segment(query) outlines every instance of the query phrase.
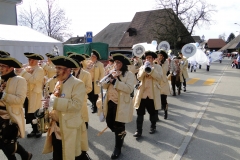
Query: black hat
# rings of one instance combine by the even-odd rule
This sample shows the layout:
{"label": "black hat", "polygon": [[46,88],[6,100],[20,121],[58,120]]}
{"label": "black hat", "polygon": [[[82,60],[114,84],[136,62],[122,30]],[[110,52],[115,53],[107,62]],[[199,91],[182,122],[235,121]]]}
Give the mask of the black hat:
{"label": "black hat", "polygon": [[49,53],[44,54],[49,58],[54,58],[56,56],[54,55],[50,53]]}
{"label": "black hat", "polygon": [[177,56],[172,59],[183,59],[181,57]]}
{"label": "black hat", "polygon": [[108,61],[113,62],[115,61],[111,58],[109,58]]}
{"label": "black hat", "polygon": [[74,52],[67,52],[67,54],[66,52],[67,56],[72,55],[70,54],[74,54]]}
{"label": "black hat", "polygon": [[68,57],[78,61],[79,62],[80,62],[86,59],[84,55],[80,54],[72,54],[69,56]]}
{"label": "black hat", "polygon": [[131,63],[129,59],[124,55],[120,53],[116,53],[112,55],[112,57],[114,61],[117,60],[121,61],[123,64],[127,65],[131,65]]}
{"label": "black hat", "polygon": [[150,56],[149,55],[153,57],[153,58],[157,58],[157,54],[155,52],[151,51],[146,51],[144,55],[146,59],[146,56]]}
{"label": "black hat", "polygon": [[99,53],[100,52],[95,51],[97,50],[92,50],[92,54],[94,54],[97,58],[98,60],[102,58],[101,57]]}
{"label": "black hat", "polygon": [[7,65],[11,67],[18,68],[22,68],[22,65],[19,61],[12,57],[8,56],[3,56],[1,57],[0,58],[0,63]]}
{"label": "black hat", "polygon": [[162,49],[160,50],[159,51],[157,54],[162,54],[165,59],[169,58],[168,57],[168,55],[166,51]]}
{"label": "black hat", "polygon": [[45,58],[43,56],[39,54],[26,52],[27,53],[24,53],[25,56],[30,59],[38,60],[42,60]]}
{"label": "black hat", "polygon": [[68,68],[78,68],[80,67],[78,63],[74,60],[71,58],[64,56],[57,56],[53,58],[50,58],[53,64],[56,65],[64,66]]}
{"label": "black hat", "polygon": [[81,54],[85,56],[85,58],[89,58],[91,57],[87,54]]}
{"label": "black hat", "polygon": [[0,56],[9,56],[11,55],[7,52],[0,50]]}

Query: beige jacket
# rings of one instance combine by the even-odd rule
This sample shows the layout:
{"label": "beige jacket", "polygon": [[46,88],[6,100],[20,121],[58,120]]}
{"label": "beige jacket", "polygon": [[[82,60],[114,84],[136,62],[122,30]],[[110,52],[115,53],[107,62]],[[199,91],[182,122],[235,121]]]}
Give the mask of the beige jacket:
{"label": "beige jacket", "polygon": [[19,75],[23,77],[27,80],[28,90],[27,94],[28,100],[28,113],[34,113],[37,109],[41,108],[42,104],[42,100],[43,96],[42,97],[43,90],[44,72],[42,68],[37,65],[32,69],[34,70],[32,74],[28,73],[27,71],[23,69],[21,73]]}
{"label": "beige jacket", "polygon": [[[136,81],[135,75],[131,72],[127,71],[129,72],[126,72],[124,78],[122,75],[119,77],[121,81],[117,80],[116,81],[114,87],[118,92],[118,98],[117,111],[115,121],[126,123],[127,123],[132,121],[133,113],[132,100],[130,96],[131,93],[133,92]],[[105,117],[107,115],[108,107],[108,98],[107,93],[104,102],[104,113]],[[110,84],[106,84],[102,86],[104,89],[108,89],[109,85]]]}
{"label": "beige jacket", "polygon": [[189,78],[188,71],[188,62],[187,58],[182,58],[182,60],[180,60],[180,81],[183,82],[183,75],[185,79]]}
{"label": "beige jacket", "polygon": [[2,98],[0,101],[2,103],[6,105],[6,108],[12,122],[17,123],[19,127],[20,133],[20,137],[23,138],[25,137],[25,121],[23,108],[23,104],[25,100],[27,92],[27,83],[25,79],[19,76],[14,76],[16,77],[10,78],[8,79],[6,87]]}
{"label": "beige jacket", "polygon": [[89,122],[89,117],[88,113],[87,100],[88,96],[86,95],[92,91],[92,86],[91,79],[92,81],[91,75],[90,73],[83,69],[81,69],[81,71],[78,77],[77,78],[83,81],[85,85],[86,90],[86,94],[84,99],[84,103],[82,107],[82,110],[81,111],[84,122]]}
{"label": "beige jacket", "polygon": [[[152,76],[152,83],[154,102],[155,110],[159,110],[161,107],[161,100],[160,96],[161,92],[160,82],[165,80],[164,79],[162,68],[161,66],[157,64],[153,64],[153,67],[149,75]],[[138,73],[137,78],[141,82],[137,91],[135,95],[133,100],[134,102],[134,108],[137,109],[139,108],[141,101],[142,95],[144,91],[145,77],[147,73],[145,71],[145,66],[141,66]]]}
{"label": "beige jacket", "polygon": [[161,81],[160,80],[161,94],[166,95],[170,95],[170,88],[169,83],[167,79],[167,73],[169,69],[169,62],[167,61],[165,61],[162,65],[163,76],[161,77],[163,77]]}
{"label": "beige jacket", "polygon": [[[81,109],[84,103],[84,99],[86,94],[85,86],[83,82],[72,75],[62,86],[61,97],[55,98],[53,105],[53,109],[58,111],[60,131],[61,133],[62,142],[63,156],[63,160],[75,160],[75,157],[80,155],[82,150],[87,152],[88,148],[88,142],[86,126],[82,118]],[[43,151],[44,154],[52,152],[52,136],[50,136],[48,131]]]}

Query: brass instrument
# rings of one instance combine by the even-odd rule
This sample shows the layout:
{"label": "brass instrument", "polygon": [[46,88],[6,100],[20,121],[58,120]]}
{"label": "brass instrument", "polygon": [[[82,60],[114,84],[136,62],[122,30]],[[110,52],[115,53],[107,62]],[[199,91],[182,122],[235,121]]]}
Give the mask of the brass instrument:
{"label": "brass instrument", "polygon": [[[41,107],[43,108],[38,109],[34,114],[35,117],[37,118],[33,120],[34,125],[35,124],[37,124],[38,128],[38,130],[42,132],[42,133],[46,133],[49,128],[50,128],[50,124],[51,120],[49,116],[49,112],[48,108]],[[51,79],[49,79],[45,84],[43,90],[44,101],[48,99],[49,99],[49,88],[48,84]],[[52,77],[54,78],[58,77],[56,76]]]}
{"label": "brass instrument", "polygon": [[146,73],[150,73],[152,71],[152,67],[150,63],[151,62],[146,61],[144,64],[145,69],[144,69]]}
{"label": "brass instrument", "polygon": [[111,72],[105,76],[99,81],[97,81],[97,83],[100,87],[101,86],[104,84],[105,84],[109,83],[111,79],[114,79],[112,78],[120,75],[123,73],[121,71],[111,70],[113,71],[109,71]]}

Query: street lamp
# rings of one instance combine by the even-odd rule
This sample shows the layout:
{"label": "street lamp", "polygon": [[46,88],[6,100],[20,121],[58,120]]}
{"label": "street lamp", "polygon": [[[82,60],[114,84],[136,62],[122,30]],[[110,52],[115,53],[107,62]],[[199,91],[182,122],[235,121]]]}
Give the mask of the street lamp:
{"label": "street lamp", "polygon": [[[239,26],[240,26],[240,24],[236,23],[233,24],[235,24]],[[240,31],[239,34],[240,36]]]}

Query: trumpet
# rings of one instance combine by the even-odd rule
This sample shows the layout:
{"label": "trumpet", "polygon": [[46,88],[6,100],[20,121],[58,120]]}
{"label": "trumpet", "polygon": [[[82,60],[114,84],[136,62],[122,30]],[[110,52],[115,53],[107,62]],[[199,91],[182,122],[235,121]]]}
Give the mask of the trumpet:
{"label": "trumpet", "polygon": [[121,75],[123,73],[121,71],[111,70],[113,71],[109,71],[111,72],[105,76],[99,81],[96,83],[100,86],[103,86],[101,85],[105,84],[109,83],[112,78],[113,80],[113,77]]}
{"label": "trumpet", "polygon": [[146,73],[150,73],[152,69],[150,62],[146,61],[144,65],[145,69],[144,69]]}

